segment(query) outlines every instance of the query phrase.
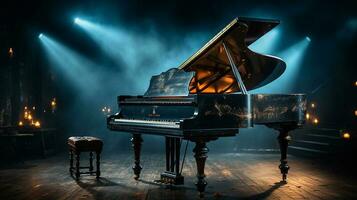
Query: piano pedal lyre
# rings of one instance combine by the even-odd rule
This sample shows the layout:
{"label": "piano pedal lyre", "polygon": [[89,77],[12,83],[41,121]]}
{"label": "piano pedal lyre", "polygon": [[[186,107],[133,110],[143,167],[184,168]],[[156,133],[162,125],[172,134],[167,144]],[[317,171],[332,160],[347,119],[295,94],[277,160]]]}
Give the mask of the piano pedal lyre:
{"label": "piano pedal lyre", "polygon": [[168,137],[167,136],[165,140],[166,146],[166,168],[165,172],[161,174],[160,179],[160,183],[174,185],[180,185],[184,184],[184,178],[181,174],[180,167],[180,158],[181,140],[180,138]]}

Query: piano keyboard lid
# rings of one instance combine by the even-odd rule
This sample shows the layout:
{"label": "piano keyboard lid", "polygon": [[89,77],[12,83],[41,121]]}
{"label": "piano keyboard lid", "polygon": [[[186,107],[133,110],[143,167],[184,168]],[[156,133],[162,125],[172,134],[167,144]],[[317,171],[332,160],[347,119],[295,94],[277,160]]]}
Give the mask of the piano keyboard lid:
{"label": "piano keyboard lid", "polygon": [[260,54],[252,51],[247,47],[279,24],[278,20],[268,20],[248,18],[236,18],[224,28],[199,50],[179,66],[179,69],[195,73],[189,85],[189,91],[191,94],[200,93],[231,93],[240,91],[240,87],[233,73],[226,53],[223,46],[223,41],[228,48],[233,58],[233,61],[237,67],[246,89],[249,90],[261,87],[271,82],[279,77],[285,71],[285,62],[276,57]]}

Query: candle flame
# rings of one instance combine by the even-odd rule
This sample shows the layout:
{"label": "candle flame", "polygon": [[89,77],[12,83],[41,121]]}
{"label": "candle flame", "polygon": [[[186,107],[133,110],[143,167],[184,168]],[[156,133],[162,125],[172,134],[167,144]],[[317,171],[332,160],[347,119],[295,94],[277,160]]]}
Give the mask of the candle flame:
{"label": "candle flame", "polygon": [[39,121],[36,121],[34,124],[35,127],[40,127],[40,125],[41,125]]}
{"label": "candle flame", "polygon": [[350,139],[351,136],[350,135],[348,132],[344,132],[346,133],[343,133],[342,137],[345,139],[348,139],[346,140]]}
{"label": "candle flame", "polygon": [[313,122],[315,123],[313,124],[318,124],[319,122],[319,121],[316,117]]}

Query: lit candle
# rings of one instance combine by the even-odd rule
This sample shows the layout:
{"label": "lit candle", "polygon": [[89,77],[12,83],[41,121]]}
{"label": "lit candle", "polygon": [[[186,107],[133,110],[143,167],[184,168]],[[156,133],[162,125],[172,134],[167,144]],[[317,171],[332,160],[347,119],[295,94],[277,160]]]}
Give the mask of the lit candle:
{"label": "lit candle", "polygon": [[344,132],[346,133],[343,133],[342,137],[344,137],[342,138],[347,140],[350,139],[351,136],[350,135],[348,132]]}
{"label": "lit candle", "polygon": [[40,127],[40,123],[41,122],[37,121],[34,123],[35,127]]}
{"label": "lit candle", "polygon": [[310,114],[308,112],[306,115],[306,119],[309,120],[310,118]]}
{"label": "lit candle", "polygon": [[13,48],[9,48],[8,53],[10,57],[13,57],[14,53]]}
{"label": "lit candle", "polygon": [[318,124],[319,122],[319,121],[316,117],[313,122],[315,123],[313,124]]}

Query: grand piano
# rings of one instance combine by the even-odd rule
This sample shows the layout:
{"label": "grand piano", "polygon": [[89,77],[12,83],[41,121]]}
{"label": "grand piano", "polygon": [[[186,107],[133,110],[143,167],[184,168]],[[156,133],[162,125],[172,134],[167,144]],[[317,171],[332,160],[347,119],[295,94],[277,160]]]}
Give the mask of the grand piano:
{"label": "grand piano", "polygon": [[273,129],[277,130],[281,156],[279,167],[284,181],[286,180],[289,168],[287,161],[287,150],[290,131],[303,126],[305,120],[306,104],[306,94],[249,94],[249,91],[266,85],[278,78],[284,71],[287,65],[280,59],[273,56],[263,55],[252,51],[247,47],[279,24],[279,21],[238,17],[232,21],[200,49],[177,68],[173,68],[151,78],[150,85],[145,94],[140,96],[118,96],[119,113],[107,117],[107,127],[111,130],[120,133],[127,132],[132,134],[132,145],[134,149],[134,178],[138,180],[142,168],[140,164],[140,155],[142,140],[141,134],[161,135],[165,137],[166,153],[166,169],[161,175],[161,182],[169,184],[184,184],[184,178],[181,173],[183,165],[180,153],[183,140],[194,142],[195,146],[193,150],[197,168],[197,189],[202,196],[207,185],[204,170],[208,152],[207,143],[222,137],[231,137],[237,135],[240,128],[250,128],[256,125],[264,125]]}

